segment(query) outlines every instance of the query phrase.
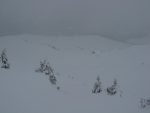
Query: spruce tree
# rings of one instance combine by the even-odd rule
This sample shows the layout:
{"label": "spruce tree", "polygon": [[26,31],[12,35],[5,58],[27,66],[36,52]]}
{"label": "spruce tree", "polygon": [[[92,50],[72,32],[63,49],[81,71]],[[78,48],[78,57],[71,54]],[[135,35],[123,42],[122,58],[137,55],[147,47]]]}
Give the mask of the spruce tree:
{"label": "spruce tree", "polygon": [[98,75],[97,80],[94,85],[92,92],[93,93],[100,93],[102,91],[100,78]]}
{"label": "spruce tree", "polygon": [[117,92],[117,80],[115,79],[114,78],[113,85],[107,88],[107,94],[110,95],[115,95]]}
{"label": "spruce tree", "polygon": [[1,68],[9,69],[10,68],[10,64],[8,63],[8,59],[6,53],[6,49],[4,49],[1,54],[0,59],[2,60],[0,60],[2,65]]}

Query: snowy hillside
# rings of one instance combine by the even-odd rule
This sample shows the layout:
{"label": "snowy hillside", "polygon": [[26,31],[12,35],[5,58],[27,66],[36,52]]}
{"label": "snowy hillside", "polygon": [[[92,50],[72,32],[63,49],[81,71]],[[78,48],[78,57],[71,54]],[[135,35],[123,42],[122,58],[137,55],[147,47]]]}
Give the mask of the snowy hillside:
{"label": "snowy hillside", "polygon": [[[5,49],[10,65],[10,69],[0,68],[0,113],[150,113],[150,106],[146,106],[143,110],[140,106],[140,98],[149,99],[150,97],[150,44],[144,45],[132,45],[111,40],[106,38],[95,36],[89,36],[55,37],[51,36],[51,37],[31,35],[19,35],[17,36],[6,36],[0,37],[0,55],[4,48]],[[57,85],[50,84],[49,77],[42,73],[35,72],[36,69],[40,67],[40,61],[44,60],[48,61],[54,70],[54,73],[57,79]],[[113,79],[117,79],[117,93],[114,95],[108,95],[106,89],[113,84]],[[92,93],[93,87],[98,75],[100,78],[102,91],[97,94]],[[56,89],[59,85],[60,89]]]}

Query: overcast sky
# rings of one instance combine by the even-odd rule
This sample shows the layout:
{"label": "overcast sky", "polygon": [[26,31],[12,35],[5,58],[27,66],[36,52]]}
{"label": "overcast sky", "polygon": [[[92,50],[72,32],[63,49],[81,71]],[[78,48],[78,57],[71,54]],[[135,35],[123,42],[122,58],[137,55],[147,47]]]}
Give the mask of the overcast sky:
{"label": "overcast sky", "polygon": [[142,37],[146,35],[150,32],[150,0],[0,0],[0,34],[23,33],[43,34],[56,35],[70,35],[91,34],[102,35],[108,37],[120,39],[134,37]]}

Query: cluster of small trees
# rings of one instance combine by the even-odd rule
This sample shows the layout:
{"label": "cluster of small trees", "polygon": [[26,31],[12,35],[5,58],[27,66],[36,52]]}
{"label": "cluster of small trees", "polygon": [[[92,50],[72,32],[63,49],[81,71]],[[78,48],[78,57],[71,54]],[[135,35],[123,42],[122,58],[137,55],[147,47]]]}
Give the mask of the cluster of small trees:
{"label": "cluster of small trees", "polygon": [[[50,65],[50,63],[45,60],[40,62],[40,67],[36,70],[35,71],[37,72],[44,73],[46,73],[44,74],[49,76],[49,81],[54,85],[56,85],[57,80],[55,74],[54,75],[54,70]],[[6,49],[3,49],[2,53],[0,55],[0,62],[1,68],[8,69],[10,68],[10,63],[9,65],[8,59],[6,53],[7,52]],[[60,87],[57,87],[57,89],[60,89]]]}
{"label": "cluster of small trees", "polygon": [[[55,74],[54,75],[54,70],[50,64],[50,63],[45,60],[41,61],[40,62],[40,67],[36,70],[34,71],[37,72],[44,73],[44,74],[49,76],[49,81],[52,83],[50,84],[56,85],[57,80]],[[6,53],[6,49],[4,49],[1,54],[0,57],[1,68],[8,69],[10,68],[10,63],[9,65],[8,59]],[[102,86],[101,86],[102,84],[100,80],[100,77],[98,76],[93,88],[92,93],[101,93],[102,91]],[[106,90],[108,95],[115,95],[117,92],[117,81],[118,80],[114,79],[113,85],[107,88]],[[59,87],[56,88],[59,89]]]}
{"label": "cluster of small trees", "polygon": [[[56,85],[57,81],[54,71],[54,70],[50,64],[50,63],[45,60],[41,61],[40,62],[40,67],[36,70],[35,71],[37,72],[44,73],[44,74],[49,76],[49,80],[51,84]],[[10,68],[10,65],[8,61],[8,56],[7,58],[6,51],[7,53],[6,49],[3,49],[3,50],[0,55],[0,62],[1,68],[8,69]],[[117,94],[118,91],[117,86],[118,86],[117,79],[114,79],[113,84],[105,89],[104,91],[106,91],[107,95],[113,95]],[[99,76],[98,76],[95,83],[94,84],[92,91],[92,93],[97,94],[102,92],[103,91],[102,87],[102,83]],[[142,108],[146,108],[144,107],[150,106],[150,99],[145,99],[141,98],[140,103],[140,107]],[[57,87],[58,91],[60,88],[58,85]]]}
{"label": "cluster of small trees", "polygon": [[9,65],[8,59],[6,53],[6,49],[4,49],[1,54],[0,57],[1,68],[8,69],[10,68],[10,63]]}
{"label": "cluster of small trees", "polygon": [[37,72],[44,73],[44,74],[49,76],[49,81],[54,85],[56,85],[57,79],[56,81],[56,77],[54,73],[54,69],[50,66],[50,63],[45,60],[44,61],[40,61],[40,67],[36,70],[35,71]]}
{"label": "cluster of small trees", "polygon": [[[117,92],[117,81],[118,80],[114,79],[113,84],[109,87],[106,88],[106,91],[108,95],[115,95]],[[103,91],[102,88],[102,84],[100,80],[100,78],[98,75],[97,80],[94,85],[92,92],[93,93],[98,94],[96,93],[101,93]]]}
{"label": "cluster of small trees", "polygon": [[[49,81],[52,83],[50,84],[56,85],[57,80],[55,75],[54,73],[54,69],[53,69],[51,65],[50,67],[50,63],[45,60],[41,61],[40,62],[40,67],[36,70],[34,71],[37,72],[44,73],[44,74],[49,76]],[[10,68],[10,63],[9,65],[8,59],[6,53],[6,49],[4,49],[1,54],[0,57],[1,68],[8,69]],[[100,80],[100,77],[98,76],[93,88],[92,93],[101,93],[102,91],[102,86],[101,86],[102,84]],[[115,79],[112,86],[108,87],[107,90],[106,89],[108,95],[115,95],[117,92],[117,87],[116,89],[117,85],[117,80]],[[58,90],[60,87],[57,87]]]}

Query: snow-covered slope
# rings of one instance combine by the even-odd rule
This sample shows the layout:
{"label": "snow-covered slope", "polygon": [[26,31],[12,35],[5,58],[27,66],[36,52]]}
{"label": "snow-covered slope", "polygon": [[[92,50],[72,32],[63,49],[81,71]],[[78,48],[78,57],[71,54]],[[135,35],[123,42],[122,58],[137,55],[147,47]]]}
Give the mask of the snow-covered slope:
{"label": "snow-covered slope", "polygon": [[[150,98],[150,92],[149,88],[150,84],[150,45],[132,45],[114,41],[102,37],[92,36],[56,37],[50,37],[26,35],[21,35],[17,36],[10,36],[0,37],[0,52],[6,47],[8,59],[10,63],[10,68],[11,69],[7,70],[0,68],[0,112],[7,113],[101,113],[149,113],[150,107],[146,107],[145,109],[140,109],[139,104],[140,98]],[[60,86],[60,90],[57,90],[56,87],[49,82],[48,76],[40,73],[36,73],[35,71],[39,66],[39,62],[44,59],[50,62],[51,66],[54,68],[57,79],[57,86]],[[112,84],[114,78],[116,78],[118,82],[118,92],[116,95],[112,96],[107,95],[105,89]],[[97,76],[101,76],[100,77],[102,84],[103,91],[99,94],[92,94],[92,90]]]}

